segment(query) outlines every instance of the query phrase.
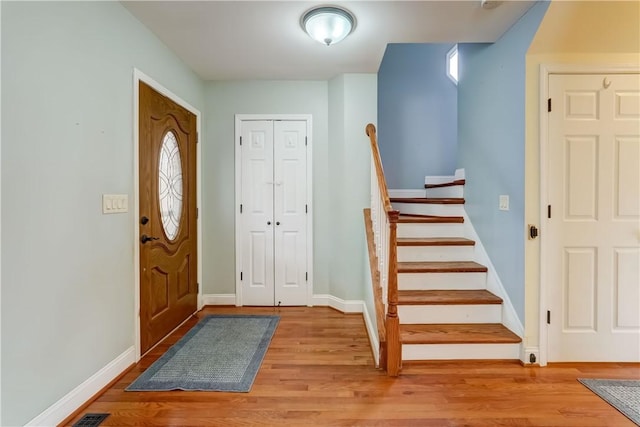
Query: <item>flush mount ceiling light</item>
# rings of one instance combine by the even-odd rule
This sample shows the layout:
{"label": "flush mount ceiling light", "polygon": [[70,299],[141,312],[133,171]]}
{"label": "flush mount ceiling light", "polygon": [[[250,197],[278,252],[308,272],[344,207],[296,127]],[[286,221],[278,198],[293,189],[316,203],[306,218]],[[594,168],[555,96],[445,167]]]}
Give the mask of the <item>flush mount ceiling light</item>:
{"label": "flush mount ceiling light", "polygon": [[355,27],[356,21],[352,13],[345,9],[334,6],[324,6],[311,9],[304,14],[301,19],[301,25],[304,31],[313,39],[328,46],[339,42],[351,33]]}

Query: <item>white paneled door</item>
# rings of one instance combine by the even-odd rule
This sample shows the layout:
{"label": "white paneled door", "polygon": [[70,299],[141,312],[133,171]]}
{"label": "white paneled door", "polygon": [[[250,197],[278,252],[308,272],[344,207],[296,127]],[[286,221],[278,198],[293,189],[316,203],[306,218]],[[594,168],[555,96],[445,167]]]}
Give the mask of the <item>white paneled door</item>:
{"label": "white paneled door", "polygon": [[242,120],[240,124],[240,198],[241,202],[240,227],[240,244],[239,248],[242,304],[264,306],[283,305],[308,305],[307,234],[307,122],[303,120]]}
{"label": "white paneled door", "polygon": [[548,361],[640,361],[640,76],[636,74],[586,75],[552,75],[548,76],[550,100],[548,147],[547,151],[549,208],[545,238],[548,261],[546,283],[549,294]]}

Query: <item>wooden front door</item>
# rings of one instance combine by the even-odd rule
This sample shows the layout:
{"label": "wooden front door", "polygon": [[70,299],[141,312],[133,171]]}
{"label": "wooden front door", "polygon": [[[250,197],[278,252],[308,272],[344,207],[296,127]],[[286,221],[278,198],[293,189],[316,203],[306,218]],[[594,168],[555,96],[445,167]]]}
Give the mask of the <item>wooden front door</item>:
{"label": "wooden front door", "polygon": [[197,136],[195,115],[140,81],[139,94],[139,138],[140,216],[139,220],[140,248],[140,319],[141,353],[143,354],[152,347],[197,310],[197,242],[196,199],[196,148]]}

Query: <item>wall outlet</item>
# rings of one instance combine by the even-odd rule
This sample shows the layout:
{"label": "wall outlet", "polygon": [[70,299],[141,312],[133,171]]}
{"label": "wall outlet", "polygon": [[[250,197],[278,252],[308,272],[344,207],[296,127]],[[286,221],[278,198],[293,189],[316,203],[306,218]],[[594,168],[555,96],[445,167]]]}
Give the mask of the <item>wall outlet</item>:
{"label": "wall outlet", "polygon": [[507,195],[500,195],[499,198],[499,210],[508,211],[509,209],[509,196]]}

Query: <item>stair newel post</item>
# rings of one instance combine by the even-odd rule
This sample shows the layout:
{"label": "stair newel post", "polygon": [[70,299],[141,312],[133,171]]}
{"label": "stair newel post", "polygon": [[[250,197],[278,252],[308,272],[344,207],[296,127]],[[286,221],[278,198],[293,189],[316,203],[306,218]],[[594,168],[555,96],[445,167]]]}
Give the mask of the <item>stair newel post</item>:
{"label": "stair newel post", "polygon": [[397,225],[399,218],[399,212],[395,210],[388,212],[389,228],[389,243],[388,282],[388,301],[386,321],[387,345],[387,374],[390,376],[398,376],[400,371],[402,356],[402,349],[400,337],[398,311],[397,307],[398,303],[398,287],[397,264]]}

